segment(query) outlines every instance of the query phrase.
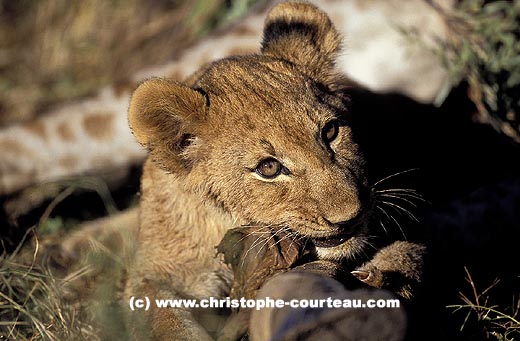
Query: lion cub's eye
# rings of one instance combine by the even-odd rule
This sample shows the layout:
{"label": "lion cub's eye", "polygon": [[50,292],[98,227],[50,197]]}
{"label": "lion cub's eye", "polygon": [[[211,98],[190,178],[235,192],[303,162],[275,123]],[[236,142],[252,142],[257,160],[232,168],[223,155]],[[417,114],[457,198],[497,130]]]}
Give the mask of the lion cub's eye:
{"label": "lion cub's eye", "polygon": [[339,131],[339,126],[337,120],[332,120],[334,121],[329,121],[324,127],[322,130],[322,140],[328,143],[332,142],[337,136]]}
{"label": "lion cub's eye", "polygon": [[273,178],[277,176],[281,173],[282,169],[282,166],[280,162],[273,158],[266,158],[259,163],[255,170],[259,175],[265,178],[269,179]]}

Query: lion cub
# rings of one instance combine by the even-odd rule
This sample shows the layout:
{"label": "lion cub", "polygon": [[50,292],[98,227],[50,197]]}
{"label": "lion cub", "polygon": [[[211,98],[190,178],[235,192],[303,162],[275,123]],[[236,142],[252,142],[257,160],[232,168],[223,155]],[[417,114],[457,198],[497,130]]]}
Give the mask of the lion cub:
{"label": "lion cub", "polygon": [[[165,79],[150,79],[139,86],[132,96],[129,111],[129,123],[138,141],[149,150],[149,157],[144,166],[137,249],[135,263],[129,271],[125,297],[148,298],[203,298],[228,295],[232,281],[231,271],[215,257],[215,247],[230,228],[253,221],[266,225],[289,226],[293,234],[313,240],[318,258],[335,261],[352,260],[366,252],[372,232],[368,228],[368,218],[371,205],[371,193],[364,175],[364,162],[351,129],[347,101],[340,90],[341,77],[334,72],[334,60],[340,49],[341,39],[327,15],[312,5],[304,3],[282,3],[273,8],[266,20],[260,53],[217,61],[199,71],[184,84]],[[212,338],[190,309],[158,309],[152,304],[148,311],[131,312],[131,325],[136,338],[207,340]]]}

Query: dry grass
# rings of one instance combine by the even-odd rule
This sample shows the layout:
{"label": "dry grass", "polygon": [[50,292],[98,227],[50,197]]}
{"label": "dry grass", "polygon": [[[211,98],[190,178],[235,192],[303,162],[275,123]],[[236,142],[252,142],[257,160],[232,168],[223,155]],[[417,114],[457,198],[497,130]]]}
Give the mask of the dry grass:
{"label": "dry grass", "polygon": [[499,282],[498,278],[490,285],[486,289],[479,291],[472,277],[467,268],[465,268],[466,276],[466,280],[470,286],[472,294],[468,295],[461,292],[460,296],[464,304],[447,306],[457,311],[467,311],[464,322],[461,327],[461,332],[465,327],[470,318],[475,318],[478,324],[489,339],[490,335],[499,341],[510,341],[517,340],[520,336],[520,297],[512,298],[511,306],[506,308],[493,305],[490,301],[489,293],[494,289]]}
{"label": "dry grass", "polygon": [[221,23],[225,23],[244,13],[254,0],[215,1],[163,0],[141,1],[137,0],[119,1],[89,0],[44,0],[40,1],[22,0],[18,1],[0,0],[0,126],[17,121],[29,119],[52,105],[92,94],[102,85],[124,80],[136,70],[172,59],[183,49],[202,35]]}
{"label": "dry grass", "polygon": [[4,254],[0,260],[0,338],[23,340],[48,340],[97,339],[94,327],[83,321],[87,320],[78,307],[70,304],[63,298],[63,288],[72,277],[60,279],[53,275],[49,268],[35,263],[23,264],[17,260],[18,252],[8,256]]}
{"label": "dry grass", "polygon": [[[85,177],[53,185],[50,193],[56,193],[55,198],[48,203],[37,224],[29,229],[17,248],[9,254],[5,253],[0,257],[0,322],[0,337],[19,340],[108,340],[128,338],[124,322],[124,309],[121,303],[121,297],[125,274],[133,252],[133,238],[137,222],[137,211],[131,209],[119,214],[105,184],[92,178]],[[86,190],[96,193],[105,205],[104,209],[111,214],[109,217],[81,224],[72,228],[61,224],[56,228],[50,228],[55,209],[59,203],[78,190],[82,191]]]}
{"label": "dry grass", "polygon": [[30,239],[11,254],[4,254],[0,260],[0,322],[0,337],[19,340],[112,340],[128,338],[124,322],[124,308],[121,297],[125,274],[132,251],[132,228],[126,222],[129,216],[123,214],[109,223],[103,220],[95,223],[87,223],[66,235],[62,233],[39,240],[34,229],[30,229],[27,235]]}

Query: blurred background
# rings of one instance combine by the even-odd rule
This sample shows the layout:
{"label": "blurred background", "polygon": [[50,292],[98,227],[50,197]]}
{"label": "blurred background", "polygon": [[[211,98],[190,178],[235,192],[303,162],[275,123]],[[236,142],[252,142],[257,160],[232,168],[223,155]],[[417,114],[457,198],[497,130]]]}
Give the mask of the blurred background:
{"label": "blurred background", "polygon": [[185,48],[215,28],[224,26],[246,13],[253,4],[262,1],[246,0],[214,0],[210,1],[164,0],[140,1],[136,0],[122,1],[64,1],[1,0],[0,8],[0,126],[28,120],[56,104],[94,94],[101,86],[124,80],[130,75],[145,67],[170,61]]}

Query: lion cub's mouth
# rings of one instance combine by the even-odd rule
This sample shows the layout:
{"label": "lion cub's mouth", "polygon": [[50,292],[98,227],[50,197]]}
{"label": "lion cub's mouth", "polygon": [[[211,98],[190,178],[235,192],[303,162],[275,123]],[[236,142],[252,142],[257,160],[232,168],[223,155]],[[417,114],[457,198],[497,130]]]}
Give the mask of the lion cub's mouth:
{"label": "lion cub's mouth", "polygon": [[335,247],[342,244],[352,237],[352,235],[350,234],[344,234],[346,235],[341,235],[333,237],[315,238],[311,238],[312,241],[316,247],[324,248],[328,248]]}
{"label": "lion cub's mouth", "polygon": [[345,232],[340,234],[326,237],[312,237],[310,238],[316,247],[321,248],[331,248],[336,247],[346,242],[355,235],[356,235],[358,231],[364,224],[363,220],[360,217],[355,220],[351,221],[348,225],[349,232]]}

